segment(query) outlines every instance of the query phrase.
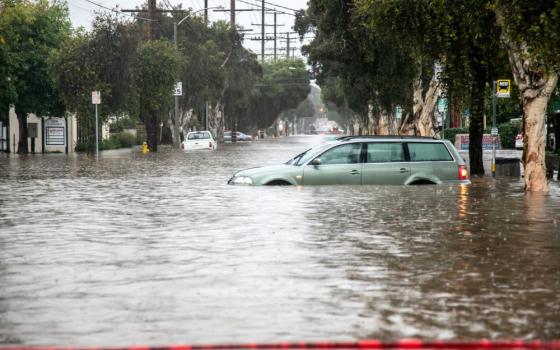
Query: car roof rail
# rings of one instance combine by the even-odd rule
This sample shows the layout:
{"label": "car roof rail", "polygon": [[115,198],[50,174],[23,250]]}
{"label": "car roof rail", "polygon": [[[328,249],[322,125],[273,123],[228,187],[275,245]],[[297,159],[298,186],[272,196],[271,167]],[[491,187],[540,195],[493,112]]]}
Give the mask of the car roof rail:
{"label": "car roof rail", "polygon": [[355,135],[353,136],[343,136],[336,139],[336,140],[341,141],[343,141],[355,139],[393,139],[397,138],[404,139],[420,139],[441,140],[435,137],[423,136],[400,135],[364,135],[358,136],[360,135]]}

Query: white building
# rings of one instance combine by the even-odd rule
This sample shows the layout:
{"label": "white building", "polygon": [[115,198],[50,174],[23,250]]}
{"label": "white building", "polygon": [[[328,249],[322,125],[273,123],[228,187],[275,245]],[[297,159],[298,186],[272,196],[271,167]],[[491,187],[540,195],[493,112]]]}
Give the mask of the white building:
{"label": "white building", "polygon": [[[51,152],[74,153],[77,142],[77,122],[75,116],[65,118],[51,117],[39,117],[34,114],[29,114],[27,118],[28,128],[28,148],[30,153],[49,153]],[[11,153],[17,153],[17,149],[19,141],[19,123],[14,108],[11,108],[9,112],[9,128],[7,128],[7,139]]]}

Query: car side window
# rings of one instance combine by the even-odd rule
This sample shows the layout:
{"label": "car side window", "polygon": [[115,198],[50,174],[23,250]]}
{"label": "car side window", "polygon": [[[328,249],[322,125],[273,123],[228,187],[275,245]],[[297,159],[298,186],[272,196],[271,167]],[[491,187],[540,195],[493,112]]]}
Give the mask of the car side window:
{"label": "car side window", "polygon": [[410,161],[453,161],[453,159],[446,147],[443,143],[408,143],[408,148],[410,156]]}
{"label": "car side window", "polygon": [[403,146],[403,144],[394,142],[392,143],[385,143],[378,142],[374,143],[367,143],[367,163],[374,163],[397,162],[405,162],[405,156]]}
{"label": "car side window", "polygon": [[352,164],[360,162],[361,147],[361,143],[351,143],[349,144],[341,145],[328,150],[319,156],[318,158],[321,159],[321,164]]}

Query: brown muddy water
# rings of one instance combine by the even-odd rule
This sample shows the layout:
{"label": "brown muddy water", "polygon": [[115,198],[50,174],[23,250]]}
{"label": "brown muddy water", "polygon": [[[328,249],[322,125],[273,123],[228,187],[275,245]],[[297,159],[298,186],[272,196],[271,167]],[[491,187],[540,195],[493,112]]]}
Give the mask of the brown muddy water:
{"label": "brown muddy water", "polygon": [[169,149],[145,156],[132,149],[103,152],[99,163],[87,156],[35,155],[24,157],[0,155],[0,343],[39,345],[111,345],[300,340],[347,340],[365,338],[391,339],[409,337],[452,339],[560,338],[560,188],[553,182],[550,195],[524,195],[521,179],[474,179],[472,186],[257,187],[229,186],[225,183],[237,169],[279,163],[321,141],[318,137],[292,137],[223,147],[215,152],[185,153]]}

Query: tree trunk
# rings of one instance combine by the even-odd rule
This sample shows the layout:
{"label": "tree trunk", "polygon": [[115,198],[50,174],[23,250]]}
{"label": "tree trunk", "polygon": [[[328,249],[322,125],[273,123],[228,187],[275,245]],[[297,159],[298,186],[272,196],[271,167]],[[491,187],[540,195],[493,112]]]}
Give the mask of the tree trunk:
{"label": "tree trunk", "polygon": [[[523,99],[524,139],[523,161],[525,173],[525,189],[528,191],[548,191],[548,186],[546,176],[545,153],[546,142],[545,131],[545,115],[548,102],[550,98],[550,93],[537,93],[537,97],[532,97],[536,93],[528,89],[523,92],[522,99]],[[557,77],[554,73],[553,77],[548,78],[547,85],[551,93],[557,81]],[[542,90],[547,90],[546,87]]]}
{"label": "tree trunk", "polygon": [[19,137],[17,153],[20,154],[29,154],[28,141],[28,130],[27,117],[27,113],[18,111],[16,106],[16,114],[18,122],[19,130]]}
{"label": "tree trunk", "polygon": [[375,120],[374,127],[374,134],[377,135],[389,135],[389,126],[388,115],[384,112],[382,111]]}
{"label": "tree trunk", "polygon": [[525,191],[531,191],[548,192],[548,185],[546,177],[544,127],[546,107],[558,81],[558,74],[552,71],[530,51],[526,42],[511,37],[507,31],[505,20],[500,6],[496,6],[495,10],[497,24],[502,28],[501,39],[502,45],[507,49],[514,79],[520,91],[520,96],[523,107],[524,135],[524,143],[523,162],[525,173]]}
{"label": "tree trunk", "polygon": [[484,120],[484,92],[486,84],[483,78],[478,78],[473,84],[471,92],[472,109],[470,118],[469,131],[469,153],[470,173],[473,175],[484,175],[483,152],[482,147],[482,143],[484,128],[483,122]]}
{"label": "tree trunk", "polygon": [[146,125],[147,143],[150,152],[157,152],[158,134],[159,134],[158,130],[159,126],[157,120],[157,116],[153,114],[150,114],[146,120],[145,127]]}
{"label": "tree trunk", "polygon": [[181,127],[181,114],[179,113],[178,112],[176,116],[174,112],[172,114],[170,126],[173,146],[176,148],[180,148],[181,146],[180,125]]}
{"label": "tree trunk", "polygon": [[426,136],[430,137],[435,135],[434,128],[434,111],[436,107],[438,98],[441,93],[441,84],[435,77],[431,80],[427,91],[423,94],[422,87],[422,83],[418,78],[414,85],[413,107],[412,105],[413,115],[412,122],[416,131],[419,136]]}

